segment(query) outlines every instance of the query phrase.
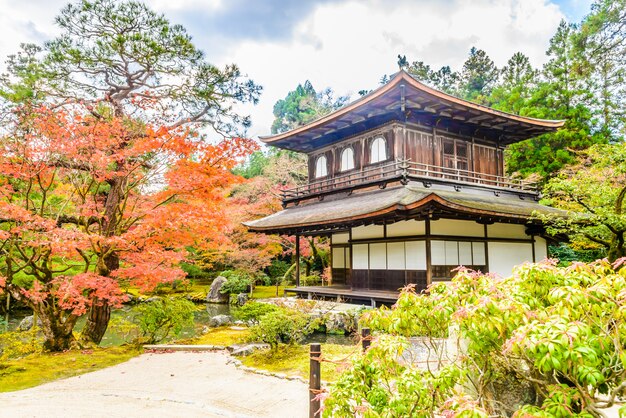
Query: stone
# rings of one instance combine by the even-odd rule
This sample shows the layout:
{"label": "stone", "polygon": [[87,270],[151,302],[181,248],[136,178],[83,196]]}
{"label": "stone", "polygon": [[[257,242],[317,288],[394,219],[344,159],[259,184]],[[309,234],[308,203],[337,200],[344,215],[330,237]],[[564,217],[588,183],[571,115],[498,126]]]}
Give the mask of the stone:
{"label": "stone", "polygon": [[358,323],[357,316],[352,314],[348,312],[332,312],[327,314],[324,320],[324,324],[326,328],[326,334],[348,334],[354,332],[358,327]]}
{"label": "stone", "polygon": [[155,296],[151,297],[147,299],[146,299],[144,303],[150,303],[155,302],[160,300],[160,298]]}
{"label": "stone", "polygon": [[245,322],[241,320],[236,320],[234,323],[234,325],[238,326],[242,326],[246,325],[246,322]]}
{"label": "stone", "polygon": [[214,279],[211,285],[210,290],[206,298],[206,302],[211,303],[216,303],[227,304],[229,301],[229,294],[225,293],[221,293],[222,286],[228,281],[224,276],[219,276]]}
{"label": "stone", "polygon": [[217,315],[211,318],[210,317],[209,323],[208,323],[210,327],[220,327],[222,326],[229,325],[233,322],[233,318],[231,316],[227,315]]}
{"label": "stone", "polygon": [[241,293],[237,295],[236,305],[237,304],[238,306],[242,306],[246,304],[249,298],[249,295],[246,293]]}
{"label": "stone", "polygon": [[[22,320],[18,326],[18,330],[23,331],[27,331],[29,330],[33,327],[34,323],[34,317],[35,316],[32,315],[28,316],[23,319]],[[38,326],[42,325],[41,319],[38,318]]]}
{"label": "stone", "polygon": [[261,350],[266,350],[270,349],[270,345],[263,343],[252,343],[250,344],[237,344],[230,346],[227,348],[233,356],[246,356],[251,354],[256,351]]}

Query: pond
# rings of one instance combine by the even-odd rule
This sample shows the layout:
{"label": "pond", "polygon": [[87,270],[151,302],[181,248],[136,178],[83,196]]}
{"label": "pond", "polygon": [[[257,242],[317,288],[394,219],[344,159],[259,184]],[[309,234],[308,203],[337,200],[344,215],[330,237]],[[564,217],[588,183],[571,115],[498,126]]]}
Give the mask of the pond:
{"label": "pond", "polygon": [[[104,347],[116,346],[132,340],[134,336],[130,334],[132,328],[128,324],[136,314],[130,305],[122,308],[114,310],[111,315],[111,321],[106,333],[100,345]],[[206,304],[202,305],[198,305],[199,309],[194,313],[194,326],[185,328],[177,339],[185,339],[194,337],[201,334],[204,328],[207,327],[211,318],[217,315],[230,315],[231,311],[231,307],[226,304]],[[303,344],[314,343],[313,342],[346,345],[351,345],[355,343],[351,336],[337,335],[321,333],[314,333],[306,338]],[[22,310],[12,314],[9,321],[9,330],[16,330],[21,320],[32,314],[28,311]],[[84,325],[86,318],[82,316],[77,323],[75,330],[80,330]],[[0,332],[5,331],[0,328]]]}

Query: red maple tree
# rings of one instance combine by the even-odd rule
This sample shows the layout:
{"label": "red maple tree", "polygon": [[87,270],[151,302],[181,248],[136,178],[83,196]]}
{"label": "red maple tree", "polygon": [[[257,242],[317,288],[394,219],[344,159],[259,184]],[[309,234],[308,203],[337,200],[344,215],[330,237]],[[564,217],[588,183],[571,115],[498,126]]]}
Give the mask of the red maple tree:
{"label": "red maple tree", "polygon": [[90,318],[94,326],[104,323],[104,333],[111,307],[119,306],[125,299],[119,284],[125,282],[149,291],[159,284],[184,279],[185,273],[177,266],[186,256],[185,248],[216,249],[228,243],[224,232],[231,230],[230,221],[224,210],[227,188],[241,179],[231,173],[232,167],[257,146],[253,141],[241,138],[228,138],[213,144],[203,140],[197,132],[181,127],[168,128],[140,122],[126,117],[88,113],[75,110],[53,110],[41,107],[18,117],[10,133],[0,138],[0,252],[6,264],[0,286],[14,297],[31,307],[41,320],[47,350],[62,350],[68,348],[74,340],[72,331],[78,317],[86,313],[107,316],[105,321],[98,317]]}

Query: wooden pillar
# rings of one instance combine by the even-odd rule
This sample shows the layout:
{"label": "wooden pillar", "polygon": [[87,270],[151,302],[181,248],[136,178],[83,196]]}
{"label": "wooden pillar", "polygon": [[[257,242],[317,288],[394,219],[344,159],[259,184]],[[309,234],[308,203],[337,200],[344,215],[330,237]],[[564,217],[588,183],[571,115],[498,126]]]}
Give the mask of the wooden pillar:
{"label": "wooden pillar", "polygon": [[431,233],[430,226],[430,219],[426,217],[425,222],[425,230],[426,238],[425,242],[426,252],[426,271],[427,287],[432,283],[432,264],[431,245],[431,241],[430,237]]}
{"label": "wooden pillar", "polygon": [[485,222],[484,227],[485,247],[485,264],[486,272],[484,273],[488,273],[490,269],[489,266],[489,255],[488,250],[489,252],[488,233],[488,226]]}
{"label": "wooden pillar", "polygon": [[310,402],[309,417],[312,418],[320,417],[320,413],[317,412],[320,410],[320,399],[315,400],[321,389],[321,375],[320,377],[321,369],[320,365],[321,349],[321,344],[317,343],[310,343],[310,371],[309,392]]}
{"label": "wooden pillar", "polygon": [[296,287],[300,287],[300,235],[296,233],[295,255],[296,269],[295,274],[296,278]]}
{"label": "wooden pillar", "polygon": [[362,328],[361,333],[361,339],[363,352],[364,352],[370,347],[371,343],[371,339],[370,334],[371,336],[370,328]]}

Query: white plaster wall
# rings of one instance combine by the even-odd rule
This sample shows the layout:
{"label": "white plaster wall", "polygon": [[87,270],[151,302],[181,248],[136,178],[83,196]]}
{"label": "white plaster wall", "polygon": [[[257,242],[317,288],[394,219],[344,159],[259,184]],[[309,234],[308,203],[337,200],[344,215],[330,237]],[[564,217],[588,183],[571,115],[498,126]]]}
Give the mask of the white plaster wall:
{"label": "white plaster wall", "polygon": [[525,262],[532,262],[532,245],[528,243],[490,242],[488,244],[489,266],[489,272],[498,274],[503,277],[510,276],[514,267]]}
{"label": "white plaster wall", "polygon": [[383,225],[368,225],[362,226],[352,228],[352,240],[364,239],[379,238],[384,238],[384,229]]}
{"label": "white plaster wall", "polygon": [[530,236],[526,235],[525,231],[526,227],[524,225],[501,223],[495,223],[487,226],[488,234],[488,238],[505,238],[526,239],[530,239]]}
{"label": "white plaster wall", "polygon": [[349,241],[349,233],[335,233],[337,234],[332,234],[331,241],[334,244],[347,244]]}
{"label": "white plaster wall", "polygon": [[426,245],[425,241],[407,241],[405,244],[405,261],[407,270],[426,270]]}
{"label": "white plaster wall", "polygon": [[484,225],[478,223],[474,221],[459,220],[451,219],[440,219],[435,221],[431,221],[431,235],[452,235],[468,237],[484,237]]}
{"label": "white plaster wall", "polygon": [[539,237],[535,237],[535,260],[536,262],[540,262],[544,260],[548,257],[547,245],[547,241],[543,238]]}
{"label": "white plaster wall", "polygon": [[332,251],[332,267],[335,268],[345,268],[346,264],[345,263],[345,250],[344,246],[339,248],[333,248]]}
{"label": "white plaster wall", "polygon": [[394,242],[387,244],[387,268],[390,270],[404,270],[406,265],[405,260],[405,242]]}
{"label": "white plaster wall", "polygon": [[369,265],[371,270],[383,270],[387,269],[387,254],[386,243],[377,243],[375,244],[370,244],[369,251],[369,258],[370,256]]}
{"label": "white plaster wall", "polygon": [[406,221],[400,221],[387,225],[387,236],[390,237],[410,236],[425,235],[425,221],[409,220]]}
{"label": "white plaster wall", "polygon": [[353,256],[353,269],[369,269],[369,255],[368,244],[357,244],[352,246]]}

